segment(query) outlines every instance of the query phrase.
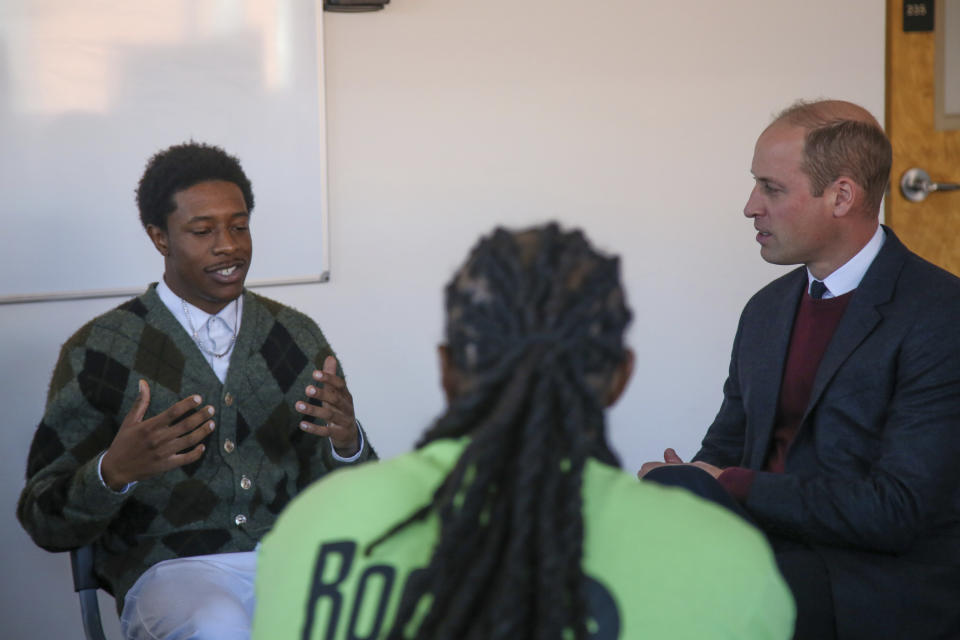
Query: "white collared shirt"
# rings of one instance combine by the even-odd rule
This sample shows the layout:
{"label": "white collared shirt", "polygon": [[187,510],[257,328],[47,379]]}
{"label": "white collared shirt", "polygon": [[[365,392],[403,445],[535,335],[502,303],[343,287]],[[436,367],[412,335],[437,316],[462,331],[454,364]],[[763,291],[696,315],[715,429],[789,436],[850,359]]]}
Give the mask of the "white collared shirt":
{"label": "white collared shirt", "polygon": [[[882,227],[878,224],[876,231],[868,242],[853,258],[829,275],[822,281],[827,288],[827,290],[822,297],[826,299],[841,296],[857,288],[862,279],[879,252],[885,240],[885,234]],[[808,280],[808,293],[811,283],[816,279],[807,268]]]}
{"label": "white collared shirt", "polygon": [[[162,277],[157,286],[157,293],[163,303],[184,329],[198,345],[201,352],[221,382],[225,383],[227,373],[233,350],[233,336],[239,333],[243,310],[243,295],[239,296],[233,301],[225,306],[218,314],[211,315],[174,294]],[[227,352],[221,357],[215,357],[212,353],[222,353]],[[184,311],[185,307],[189,312],[189,317]],[[193,331],[197,332],[196,338]]]}

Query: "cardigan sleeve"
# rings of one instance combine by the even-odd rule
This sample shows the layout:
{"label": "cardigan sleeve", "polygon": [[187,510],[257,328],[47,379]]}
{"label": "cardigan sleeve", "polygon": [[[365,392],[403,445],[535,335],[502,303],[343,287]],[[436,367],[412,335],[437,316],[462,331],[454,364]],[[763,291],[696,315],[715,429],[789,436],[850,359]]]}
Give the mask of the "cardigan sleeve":
{"label": "cardigan sleeve", "polygon": [[45,413],[34,435],[27,462],[26,483],[19,500],[17,514],[22,525],[40,547],[53,551],[67,550],[89,543],[104,531],[130,496],[110,491],[100,480],[97,467],[100,453],[108,447],[117,428],[116,419],[91,404],[82,392],[76,375],[78,351],[72,340],[63,347],[54,372]]}

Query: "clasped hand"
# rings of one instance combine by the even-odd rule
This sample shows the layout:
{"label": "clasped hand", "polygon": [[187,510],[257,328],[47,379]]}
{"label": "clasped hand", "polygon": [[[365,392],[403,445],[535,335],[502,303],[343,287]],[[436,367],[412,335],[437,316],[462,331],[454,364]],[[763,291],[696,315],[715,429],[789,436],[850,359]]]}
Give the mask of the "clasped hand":
{"label": "clasped hand", "polygon": [[715,466],[702,461],[698,461],[690,463],[685,463],[672,448],[667,448],[664,452],[664,462],[652,461],[643,464],[637,474],[638,478],[642,478],[651,471],[664,466],[675,465],[685,465],[698,467],[711,474],[714,478],[718,477],[723,470]]}

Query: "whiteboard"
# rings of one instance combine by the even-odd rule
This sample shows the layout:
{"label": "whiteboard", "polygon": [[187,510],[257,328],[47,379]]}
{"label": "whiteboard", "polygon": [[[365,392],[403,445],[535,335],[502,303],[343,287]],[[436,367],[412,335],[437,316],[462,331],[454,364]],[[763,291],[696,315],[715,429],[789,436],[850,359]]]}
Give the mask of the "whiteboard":
{"label": "whiteboard", "polygon": [[190,139],[218,145],[239,158],[254,187],[255,206],[251,220],[254,250],[248,285],[325,280],[328,269],[326,158],[322,50],[322,9],[319,2],[293,0],[0,0],[0,295],[0,303],[135,293],[162,276],[163,262],[140,224],[134,192],[149,156],[164,148]]}

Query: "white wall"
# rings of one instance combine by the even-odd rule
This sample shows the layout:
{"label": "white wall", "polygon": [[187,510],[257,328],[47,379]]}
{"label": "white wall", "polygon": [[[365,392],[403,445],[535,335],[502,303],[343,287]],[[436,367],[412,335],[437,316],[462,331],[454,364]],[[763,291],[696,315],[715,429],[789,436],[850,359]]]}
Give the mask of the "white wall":
{"label": "white wall", "polygon": [[[728,355],[740,308],[752,292],[784,270],[763,263],[742,208],[752,184],[749,171],[753,142],[772,114],[798,97],[838,96],[858,102],[883,117],[884,7],[874,0],[788,2],[681,0],[669,2],[542,0],[396,0],[376,14],[326,15],[332,272],[331,283],[262,291],[315,316],[342,357],[359,413],[382,457],[404,452],[441,407],[433,349],[441,336],[441,289],[478,235],[496,224],[523,225],[553,218],[584,228],[599,246],[623,255],[623,272],[636,317],[629,337],[639,359],[635,378],[611,418],[612,440],[629,471],[673,445],[684,456],[692,454],[719,404]],[[37,550],[13,518],[32,432],[41,414],[47,383],[60,343],[83,322],[120,301],[115,299],[0,306],[2,403],[7,420],[0,436],[7,455],[0,491],[4,567],[0,597],[6,638],[80,637],[66,557]],[[266,213],[254,218],[254,230],[271,223]],[[49,255],[68,269],[70,256]]]}

